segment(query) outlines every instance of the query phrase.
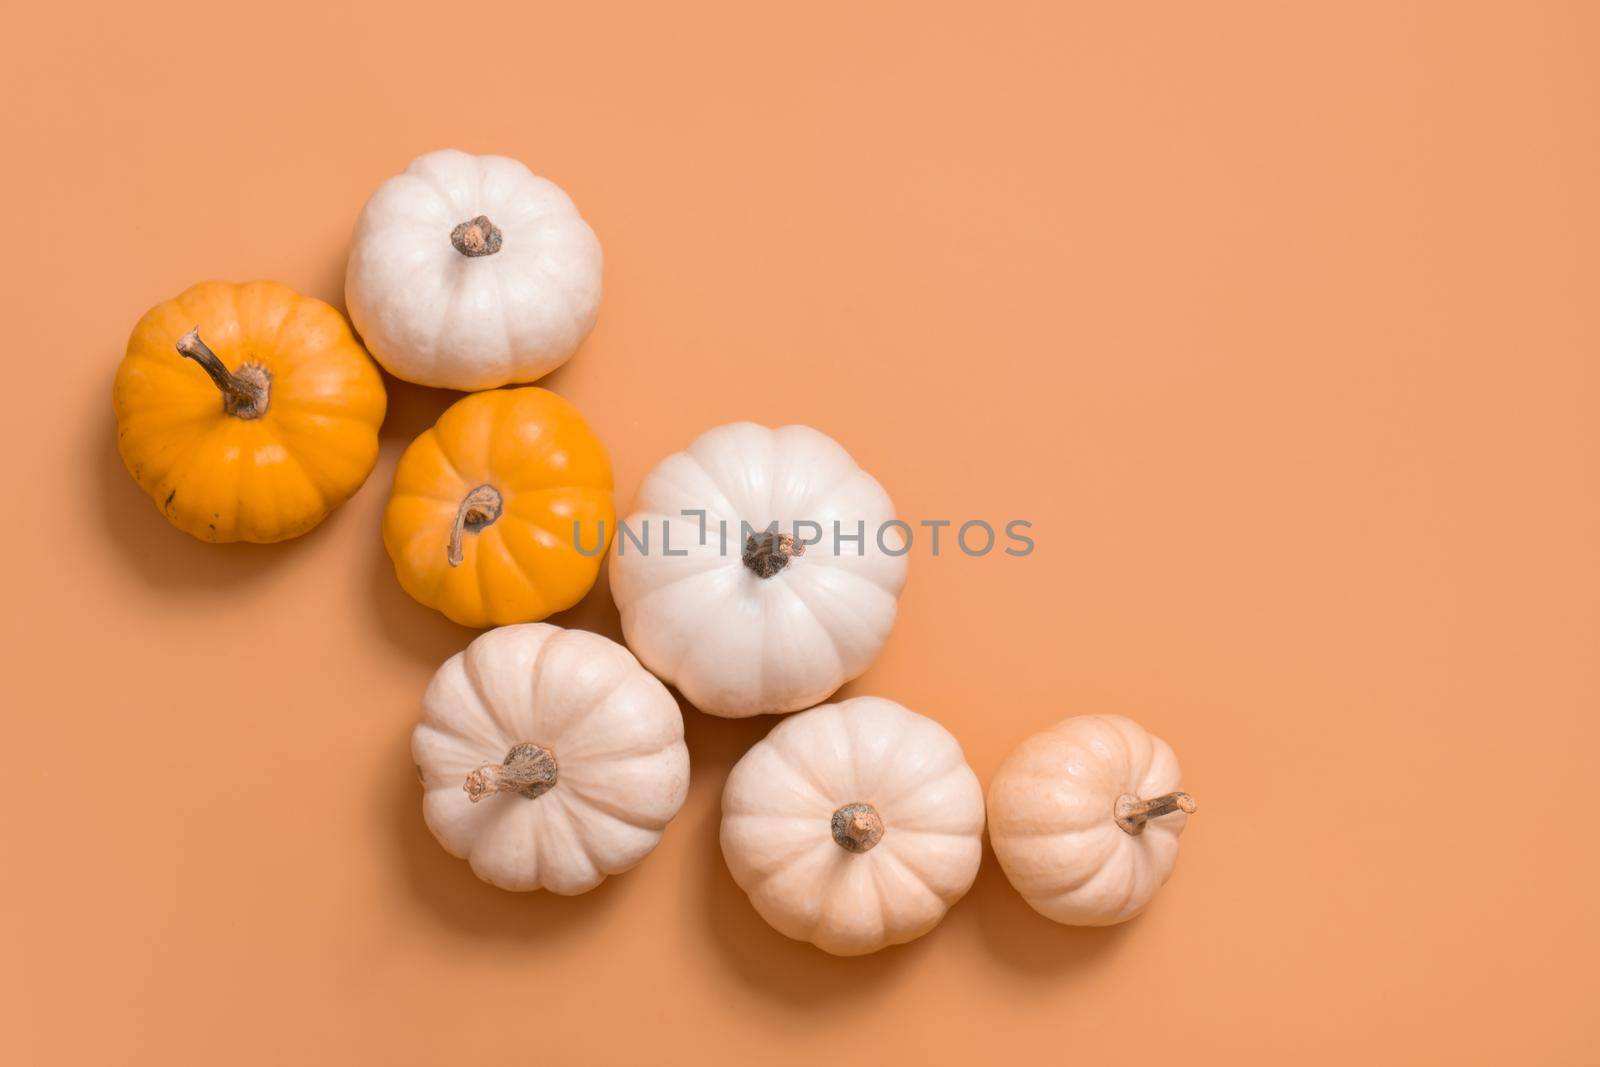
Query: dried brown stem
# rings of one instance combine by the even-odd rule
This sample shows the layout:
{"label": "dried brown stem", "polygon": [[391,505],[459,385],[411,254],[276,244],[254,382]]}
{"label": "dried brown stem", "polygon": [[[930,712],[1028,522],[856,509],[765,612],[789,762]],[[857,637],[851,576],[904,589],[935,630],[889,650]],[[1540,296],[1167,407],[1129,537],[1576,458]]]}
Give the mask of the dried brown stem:
{"label": "dried brown stem", "polygon": [[198,363],[222,393],[224,410],[228,415],[246,420],[259,419],[268,408],[272,375],[260,363],[246,362],[235,372],[230,372],[222,360],[202,341],[197,325],[175,343],[179,354]]}
{"label": "dried brown stem", "polygon": [[743,563],[759,577],[764,579],[773,577],[788,565],[792,557],[804,555],[805,545],[797,540],[790,534],[782,534],[769,530],[751,534],[747,538],[742,555]]}
{"label": "dried brown stem", "polygon": [[881,816],[870,803],[851,803],[843,806],[836,810],[831,819],[831,832],[836,844],[852,853],[864,853],[874,847],[883,837],[885,829]]}
{"label": "dried brown stem", "polygon": [[525,797],[536,798],[555,786],[557,779],[557,766],[554,753],[533,743],[521,743],[512,747],[501,764],[486,764],[469,773],[464,788],[473,804],[495,793],[515,792]]}
{"label": "dried brown stem", "polygon": [[1177,791],[1147,800],[1128,794],[1120,796],[1114,806],[1114,818],[1120,828],[1131,835],[1137,835],[1143,832],[1146,823],[1150,820],[1180,810],[1187,814],[1193,814],[1197,809],[1196,803],[1188,793]]}
{"label": "dried brown stem", "polygon": [[500,251],[503,243],[503,232],[491,222],[487,216],[479,215],[454,227],[450,235],[451,243],[459,253],[470,258],[492,255]]}
{"label": "dried brown stem", "polygon": [[463,560],[463,534],[468,533],[475,534],[493,523],[500,517],[503,507],[503,498],[496,488],[488,484],[475,487],[463,499],[459,507],[447,548],[447,559],[450,566],[459,566]]}

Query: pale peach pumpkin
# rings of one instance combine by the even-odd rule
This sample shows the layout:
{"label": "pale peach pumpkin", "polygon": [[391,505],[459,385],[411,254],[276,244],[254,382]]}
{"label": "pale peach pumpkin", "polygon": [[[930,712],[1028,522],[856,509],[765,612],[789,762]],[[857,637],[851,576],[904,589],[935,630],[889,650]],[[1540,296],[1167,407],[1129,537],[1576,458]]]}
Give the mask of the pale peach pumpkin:
{"label": "pale peach pumpkin", "polygon": [[972,885],[980,863],[984,817],[982,789],[954,737],[937,722],[877,697],[859,697],[805,711],[784,720],[740,760],[729,776],[723,795],[722,850],[732,875],[765,920],[785,936],[810,942],[835,955],[859,955],[918,938],[932,929]]}
{"label": "pale peach pumpkin", "polygon": [[1171,876],[1178,854],[1178,841],[1196,804],[1180,787],[1179,766],[1171,748],[1131,720],[1114,714],[1073,717],[1023,742],[1004,762],[991,784],[987,798],[990,842],[1009,880],[1035,910],[1058,922],[1075,925],[1112,925],[1138,915]]}

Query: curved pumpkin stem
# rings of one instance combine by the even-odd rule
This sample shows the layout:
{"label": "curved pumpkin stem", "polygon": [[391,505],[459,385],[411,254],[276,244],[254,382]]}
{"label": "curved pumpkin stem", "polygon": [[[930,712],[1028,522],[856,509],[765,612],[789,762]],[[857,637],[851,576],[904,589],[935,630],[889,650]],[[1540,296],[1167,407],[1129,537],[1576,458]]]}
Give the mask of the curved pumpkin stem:
{"label": "curved pumpkin stem", "polygon": [[472,489],[463,499],[458,509],[447,550],[447,559],[450,566],[459,566],[463,560],[463,534],[469,532],[475,534],[496,521],[502,513],[503,497],[495,487],[485,484]]}
{"label": "curved pumpkin stem", "polygon": [[246,362],[235,372],[230,372],[222,361],[201,339],[197,325],[175,343],[179,354],[198,363],[222,392],[224,411],[231,416],[247,420],[260,418],[267,411],[271,381],[271,374],[260,363]]}
{"label": "curved pumpkin stem", "polygon": [[1118,826],[1131,835],[1137,835],[1143,832],[1145,825],[1149,820],[1180,810],[1191,815],[1198,809],[1196,803],[1187,792],[1177,791],[1146,800],[1127,794],[1119,797],[1114,806],[1114,816]]}

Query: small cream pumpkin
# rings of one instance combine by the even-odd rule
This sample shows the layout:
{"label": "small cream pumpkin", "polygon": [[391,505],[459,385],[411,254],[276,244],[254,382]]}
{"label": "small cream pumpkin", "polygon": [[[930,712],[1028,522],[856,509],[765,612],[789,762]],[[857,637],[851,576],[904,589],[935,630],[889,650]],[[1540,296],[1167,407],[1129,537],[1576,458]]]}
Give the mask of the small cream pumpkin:
{"label": "small cream pumpkin", "polygon": [[483,634],[439,668],[425,694],[423,719],[413,733],[412,749],[424,790],[423,812],[427,824],[447,852],[468,860],[479,878],[508,890],[548,889],[562,895],[580,894],[641,861],[655,846],[686,797],[690,769],[681,716],[676,700],[619,645],[599,635],[540,623],[502,627]]}
{"label": "small cream pumpkin", "polygon": [[514,159],[447,149],[420,156],[400,175],[383,183],[367,203],[359,219],[347,268],[345,296],[351,318],[371,354],[394,376],[423,385],[477,391],[537,379],[566,361],[595,324],[601,295],[602,256],[599,242],[564,191]]}
{"label": "small cream pumpkin", "polygon": [[734,766],[724,790],[721,846],[732,876],[768,923],[788,937],[808,941],[835,955],[859,955],[915,939],[930,931],[970,888],[979,868],[984,817],[982,789],[954,737],[936,722],[883,698],[859,697],[802,712],[781,722]]}
{"label": "small cream pumpkin", "polygon": [[1170,747],[1131,720],[1114,714],[1073,717],[1023,742],[1005,761],[991,783],[987,799],[990,841],[1008,879],[1034,909],[1061,924],[1101,926],[1124,922],[1140,913],[1172,873],[1178,855],[1178,840],[1196,803],[1180,787],[1179,766]]}
{"label": "small cream pumpkin", "polygon": [[906,574],[905,541],[888,494],[838,443],[810,427],[795,425],[772,429],[748,422],[715,427],[653,469],[643,481],[633,512],[618,531],[609,578],[627,642],[645,665],[677,688],[699,709],[724,718],[793,711],[814,705],[866,670],[887,641]]}

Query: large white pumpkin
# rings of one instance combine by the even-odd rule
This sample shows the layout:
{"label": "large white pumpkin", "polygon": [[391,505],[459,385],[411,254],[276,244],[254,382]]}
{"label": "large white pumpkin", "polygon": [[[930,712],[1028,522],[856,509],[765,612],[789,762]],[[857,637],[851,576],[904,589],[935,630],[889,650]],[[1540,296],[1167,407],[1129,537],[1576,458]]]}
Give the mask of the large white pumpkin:
{"label": "large white pumpkin", "polygon": [[478,390],[537,379],[566,361],[595,324],[601,293],[602,256],[598,240],[564,191],[514,159],[447,149],[421,156],[375,191],[359,218],[347,270],[345,294],[350,317],[372,355],[394,376],[424,385],[464,390]]}
{"label": "large white pumpkin", "polygon": [[441,666],[424,695],[424,718],[414,731],[412,749],[424,790],[423,812],[427,824],[448,853],[467,859],[480,879],[509,890],[548,889],[559,894],[579,894],[640,862],[659,843],[664,827],[683,805],[690,775],[680,710],[672,695],[622,647],[600,635],[543,624],[522,624],[487,631]]}
{"label": "large white pumpkin", "polygon": [[1114,714],[1073,717],[1023,742],[1004,762],[991,784],[987,801],[991,844],[1008,879],[1034,909],[1057,922],[1075,925],[1112,925],[1139,915],[1170,876],[1178,856],[1178,840],[1196,803],[1181,790],[1178,762],[1171,748],[1131,720]]}
{"label": "large white pumpkin", "polygon": [[984,813],[983,791],[954,737],[939,724],[888,700],[859,697],[805,711],[781,722],[734,766],[724,789],[721,845],[731,874],[766,921],[783,934],[839,955],[859,955],[918,938],[933,928],[972,885],[980,863]]}
{"label": "large white pumpkin", "polygon": [[710,430],[650,471],[615,543],[609,578],[627,642],[642,662],[702,710],[725,718],[792,711],[814,705],[866,670],[888,639],[906,572],[904,536],[887,493],[837,442],[810,427],[794,425],[774,429],[738,422]]}

